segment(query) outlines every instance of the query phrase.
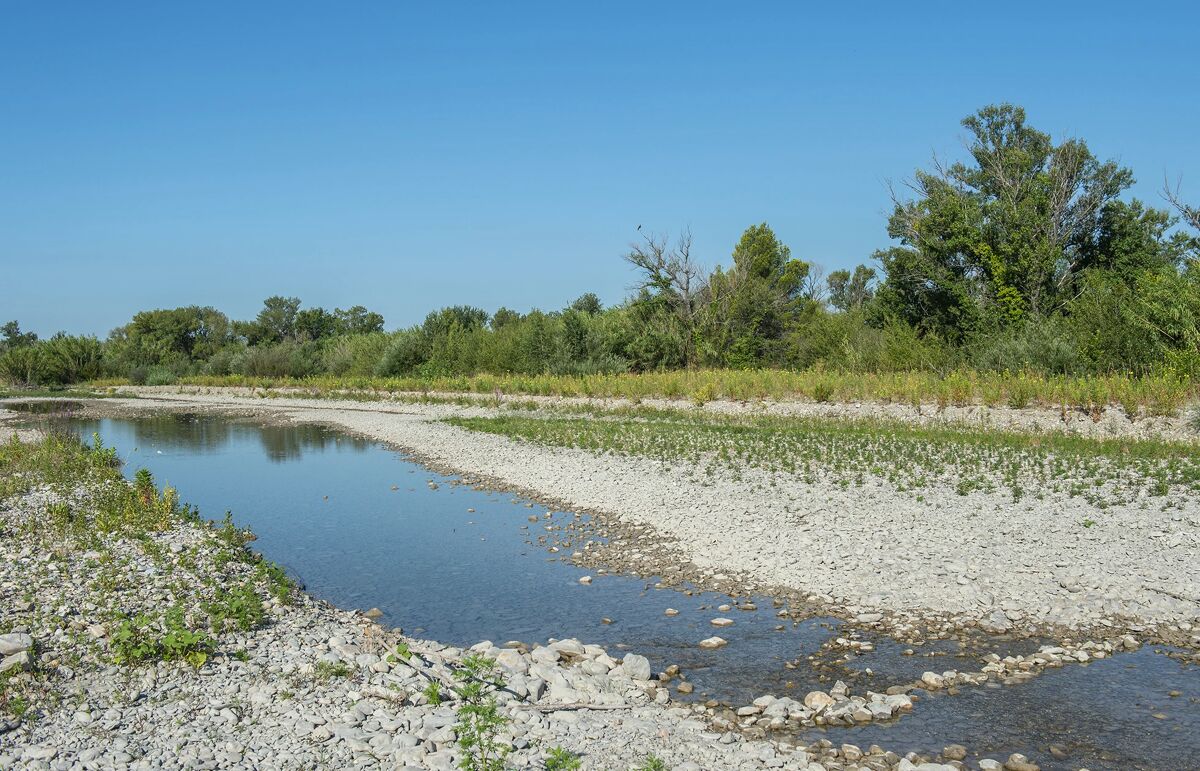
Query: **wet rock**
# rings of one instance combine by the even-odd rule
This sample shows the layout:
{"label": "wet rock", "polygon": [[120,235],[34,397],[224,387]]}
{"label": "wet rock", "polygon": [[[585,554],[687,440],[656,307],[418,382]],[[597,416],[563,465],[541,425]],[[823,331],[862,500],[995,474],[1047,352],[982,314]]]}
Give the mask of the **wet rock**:
{"label": "wet rock", "polygon": [[1036,764],[1029,761],[1027,757],[1020,753],[1013,753],[1005,762],[1003,768],[1007,771],[1040,771],[1040,767]]}
{"label": "wet rock", "polygon": [[819,711],[828,707],[834,703],[834,698],[827,693],[820,691],[813,691],[804,696],[804,705],[809,709],[815,711]]}
{"label": "wet rock", "polygon": [[921,682],[927,687],[931,689],[939,689],[945,687],[945,679],[943,676],[936,673],[927,671],[921,675]]}
{"label": "wet rock", "polygon": [[727,645],[727,641],[719,636],[712,636],[699,642],[699,647],[707,649],[713,649],[722,647]]}
{"label": "wet rock", "polygon": [[679,610],[672,608],[668,608],[664,611],[664,615],[669,616],[675,616],[679,615]]}
{"label": "wet rock", "polygon": [[714,626],[721,627],[727,627],[733,625],[733,620],[728,618],[722,617],[718,617],[710,620],[710,624]]}
{"label": "wet rock", "polygon": [[950,744],[943,748],[942,753],[942,757],[948,760],[962,761],[966,756],[968,751],[963,745],[955,744]]}

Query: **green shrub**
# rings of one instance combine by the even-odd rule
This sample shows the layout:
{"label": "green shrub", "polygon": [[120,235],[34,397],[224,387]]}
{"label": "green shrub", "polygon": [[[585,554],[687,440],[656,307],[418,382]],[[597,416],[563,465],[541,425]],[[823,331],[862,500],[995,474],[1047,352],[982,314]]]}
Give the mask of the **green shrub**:
{"label": "green shrub", "polygon": [[280,344],[251,346],[244,354],[242,367],[244,375],[289,378],[302,378],[321,372],[320,345],[314,342],[299,343],[288,341]]}
{"label": "green shrub", "polygon": [[374,375],[387,377],[412,373],[425,361],[428,355],[428,345],[422,333],[417,328],[398,332],[392,336],[374,370]]}
{"label": "green shrub", "polygon": [[224,631],[230,625],[244,632],[259,627],[264,617],[262,602],[252,582],[247,582],[231,589],[219,589],[213,601],[205,604],[204,608],[209,617],[211,627],[214,632]]}
{"label": "green shrub", "polygon": [[556,746],[547,751],[547,757],[545,761],[545,771],[579,771],[582,764],[581,758],[576,754],[569,751],[560,746]]}
{"label": "green shrub", "polygon": [[203,666],[212,648],[212,642],[204,633],[187,628],[181,607],[171,607],[162,619],[155,619],[146,614],[139,614],[133,617],[119,616],[115,619],[115,628],[110,637],[110,654],[116,664],[135,665],[161,660],[184,660],[196,668]]}
{"label": "green shrub", "polygon": [[459,747],[465,752],[459,767],[465,771],[502,771],[510,746],[498,740],[498,731],[509,721],[499,711],[495,694],[504,684],[499,674],[494,660],[478,655],[466,655],[453,674],[460,684],[454,689],[460,703],[457,712],[458,719],[455,725]]}
{"label": "green shrub", "polygon": [[347,335],[335,338],[328,343],[323,353],[322,359],[324,371],[340,375],[370,375],[376,372],[376,368],[382,359],[392,340],[392,336],[382,333]]}
{"label": "green shrub", "polygon": [[175,384],[178,379],[176,373],[166,366],[157,365],[147,368],[144,381],[146,386],[162,386]]}
{"label": "green shrub", "polygon": [[0,357],[0,373],[8,382],[20,385],[35,385],[39,383],[41,374],[40,359],[37,349],[33,345],[14,348],[7,351]]}
{"label": "green shrub", "polygon": [[316,664],[314,671],[314,678],[323,683],[335,678],[341,678],[348,677],[353,673],[353,669],[345,663],[340,661],[335,663],[325,661],[321,661]]}
{"label": "green shrub", "polygon": [[1044,374],[1073,374],[1087,368],[1080,355],[1079,342],[1074,335],[1074,331],[1061,316],[1056,316],[1005,328],[991,334],[975,338],[967,344],[968,357],[973,366],[981,371],[1014,372],[1034,370]]}
{"label": "green shrub", "polygon": [[216,352],[203,366],[204,373],[210,375],[221,375],[244,374],[244,363],[245,349],[239,346],[227,346]]}

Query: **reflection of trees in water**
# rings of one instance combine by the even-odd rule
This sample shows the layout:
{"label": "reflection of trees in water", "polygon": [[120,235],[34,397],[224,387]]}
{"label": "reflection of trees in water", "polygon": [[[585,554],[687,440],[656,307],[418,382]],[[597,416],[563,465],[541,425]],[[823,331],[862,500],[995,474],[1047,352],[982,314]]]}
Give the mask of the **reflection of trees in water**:
{"label": "reflection of trees in water", "polygon": [[356,451],[364,451],[369,443],[357,437],[341,435],[319,426],[300,424],[292,425],[270,425],[259,427],[259,438],[268,457],[275,462],[299,458],[304,450],[324,450],[329,447],[347,448]]}
{"label": "reflection of trees in water", "polygon": [[190,414],[164,414],[132,420],[136,442],[141,447],[165,447],[176,449],[210,451],[220,449],[229,443],[233,433],[232,425],[227,421],[209,416]]}
{"label": "reflection of trees in water", "polygon": [[[370,447],[370,442],[361,438],[340,434],[320,426],[306,424],[260,425],[219,416],[184,413],[147,416],[127,421],[132,427],[136,446],[145,450],[155,448],[199,452],[218,451],[236,440],[249,441],[256,435],[268,460],[279,462],[300,458],[305,450],[346,449],[361,452]],[[103,427],[101,422],[93,419],[81,420],[55,416],[41,416],[40,426],[64,430],[88,438]],[[126,422],[116,417],[115,422]]]}

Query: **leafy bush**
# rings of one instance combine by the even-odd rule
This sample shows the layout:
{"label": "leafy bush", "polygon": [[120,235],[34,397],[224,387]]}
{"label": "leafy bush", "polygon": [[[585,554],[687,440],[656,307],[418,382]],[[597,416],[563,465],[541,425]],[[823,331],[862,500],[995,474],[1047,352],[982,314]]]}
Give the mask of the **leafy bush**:
{"label": "leafy bush", "polygon": [[393,335],[374,370],[374,374],[381,376],[393,376],[413,373],[428,357],[428,344],[421,332],[415,329],[399,331]]}
{"label": "leafy bush", "polygon": [[289,378],[303,378],[317,373],[321,370],[320,345],[312,342],[300,343],[288,341],[279,344],[254,346],[247,349],[243,358],[242,370],[244,375]]}
{"label": "leafy bush", "polygon": [[101,343],[94,337],[60,335],[45,340],[9,349],[0,358],[0,375],[10,382],[23,385],[63,385],[98,378],[102,371],[103,349]]}
{"label": "leafy bush", "polygon": [[232,589],[220,589],[213,601],[205,604],[204,608],[209,617],[210,624],[214,632],[224,631],[228,627],[233,627],[245,632],[258,627],[264,618],[262,602],[252,582],[246,582]]}
{"label": "leafy bush", "polygon": [[322,360],[324,371],[340,375],[372,375],[375,371],[394,337],[381,333],[372,334],[348,335],[335,338],[328,344],[323,353]]}
{"label": "leafy bush", "polygon": [[205,374],[219,375],[244,374],[244,363],[245,349],[240,346],[228,346],[217,351],[203,366]]}
{"label": "leafy bush", "polygon": [[205,663],[212,648],[212,641],[204,633],[187,628],[181,607],[171,607],[162,619],[155,619],[146,614],[139,614],[133,617],[119,616],[115,619],[116,626],[110,638],[110,653],[115,664],[136,665],[161,660],[184,660],[197,669]]}
{"label": "leafy bush", "polygon": [[327,682],[334,678],[341,678],[348,677],[353,673],[353,669],[345,663],[340,661],[335,663],[327,661],[318,661],[314,670],[314,677],[320,682]]}
{"label": "leafy bush", "polygon": [[970,361],[978,370],[1000,372],[1018,372],[1032,370],[1047,374],[1073,374],[1086,369],[1086,362],[1081,358],[1079,343],[1073,330],[1060,315],[1002,329],[992,334],[980,337],[970,343],[968,349]]}
{"label": "leafy bush", "polygon": [[145,375],[145,385],[152,386],[158,386],[171,385],[177,382],[177,377],[176,373],[166,366],[157,365],[147,368]]}
{"label": "leafy bush", "polygon": [[547,757],[545,761],[545,771],[579,771],[582,764],[581,758],[576,754],[571,752],[560,746],[556,746],[547,750]]}
{"label": "leafy bush", "polygon": [[0,372],[8,382],[20,385],[35,385],[40,382],[40,359],[37,349],[33,346],[25,346],[7,350],[0,358]]}

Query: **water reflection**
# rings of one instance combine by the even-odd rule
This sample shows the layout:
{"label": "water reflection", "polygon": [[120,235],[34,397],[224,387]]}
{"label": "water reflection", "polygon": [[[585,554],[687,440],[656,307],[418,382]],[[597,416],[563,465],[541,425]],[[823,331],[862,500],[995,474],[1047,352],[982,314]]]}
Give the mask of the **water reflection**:
{"label": "water reflection", "polygon": [[[372,444],[366,440],[333,432],[321,426],[308,424],[261,424],[253,420],[192,413],[165,413],[128,421],[135,444],[132,452],[190,452],[211,453],[223,451],[236,443],[258,441],[266,458],[276,463],[301,459],[305,452],[324,452],[332,449],[365,452]],[[77,403],[51,402],[25,402],[22,411],[40,416],[35,424],[57,428],[69,428],[85,437],[94,432],[102,433],[105,421],[90,419],[76,419],[71,416],[82,406]]]}

